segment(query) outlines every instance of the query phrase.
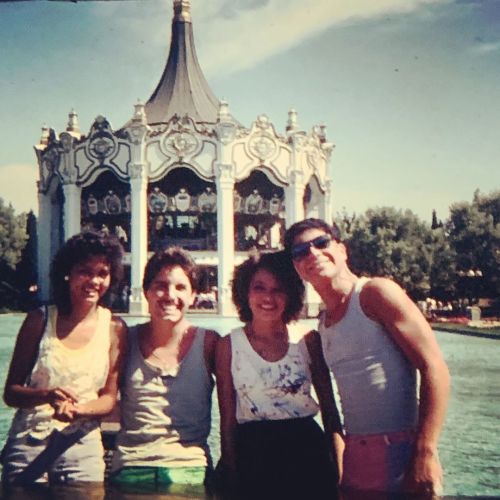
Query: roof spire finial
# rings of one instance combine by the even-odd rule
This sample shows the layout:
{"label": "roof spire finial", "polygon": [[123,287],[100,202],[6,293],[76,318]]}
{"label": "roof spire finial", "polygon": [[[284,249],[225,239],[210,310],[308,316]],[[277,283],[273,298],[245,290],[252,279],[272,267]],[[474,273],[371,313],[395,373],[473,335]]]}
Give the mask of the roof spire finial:
{"label": "roof spire finial", "polygon": [[190,0],[174,0],[173,9],[174,7],[174,21],[191,22],[191,7]]}
{"label": "roof spire finial", "polygon": [[164,71],[159,83],[145,106],[145,110],[148,124],[166,123],[175,115],[182,117],[187,115],[197,123],[216,123],[219,103],[209,86],[202,72],[196,55],[191,17],[191,2],[187,0],[173,0],[173,7],[174,12],[173,17],[170,50]]}
{"label": "roof spire finial", "polygon": [[291,108],[288,113],[287,127],[286,128],[287,132],[293,133],[294,132],[298,130],[298,128],[297,111],[293,108]]}
{"label": "roof spire finial", "polygon": [[48,126],[44,123],[42,127],[42,131],[40,139],[39,144],[44,146],[48,145],[49,140],[50,130]]}
{"label": "roof spire finial", "polygon": [[71,132],[80,133],[79,123],[78,118],[78,116],[74,109],[71,109],[71,110],[68,116],[68,122],[67,126],[66,131]]}

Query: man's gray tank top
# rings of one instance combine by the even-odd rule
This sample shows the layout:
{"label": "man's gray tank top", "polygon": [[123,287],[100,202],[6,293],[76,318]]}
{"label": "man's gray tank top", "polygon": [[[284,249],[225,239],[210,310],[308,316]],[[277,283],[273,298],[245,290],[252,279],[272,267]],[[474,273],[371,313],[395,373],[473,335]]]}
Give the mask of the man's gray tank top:
{"label": "man's gray tank top", "polygon": [[418,408],[416,384],[416,371],[402,351],[382,325],[368,318],[360,307],[359,294],[369,278],[360,278],[356,283],[344,317],[338,322],[328,327],[324,326],[324,316],[320,320],[319,328],[325,358],[334,375],[340,397],[345,429],[348,434],[372,434],[393,432],[415,428],[418,416]]}
{"label": "man's gray tank top", "polygon": [[207,371],[204,354],[205,330],[198,328],[189,351],[179,365],[176,373],[167,373],[145,361],[139,347],[138,338],[138,326],[130,328],[128,350],[121,388],[120,408],[121,412],[121,429],[117,437],[116,450],[113,457],[112,471],[116,471],[126,466],[188,467],[211,466],[211,460],[207,440],[211,426],[211,403],[214,384],[212,376]]}

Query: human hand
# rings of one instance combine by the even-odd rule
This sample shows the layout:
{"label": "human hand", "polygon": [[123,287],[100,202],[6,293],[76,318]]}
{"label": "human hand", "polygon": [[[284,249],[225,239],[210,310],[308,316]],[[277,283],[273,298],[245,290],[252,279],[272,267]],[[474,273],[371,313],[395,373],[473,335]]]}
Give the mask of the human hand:
{"label": "human hand", "polygon": [[53,404],[55,410],[54,414],[54,418],[61,421],[66,422],[70,422],[74,420],[77,415],[76,408],[75,404],[71,401],[66,400],[62,401],[58,401]]}
{"label": "human hand", "polygon": [[443,473],[437,451],[426,450],[422,452],[416,452],[410,468],[405,477],[403,484],[403,491],[408,492],[427,495],[430,497],[442,495],[443,491],[442,482],[443,484]]}
{"label": "human hand", "polygon": [[49,404],[53,405],[57,402],[66,401],[71,401],[75,403],[77,402],[78,398],[77,396],[72,390],[60,387],[55,387],[48,390],[47,396]]}

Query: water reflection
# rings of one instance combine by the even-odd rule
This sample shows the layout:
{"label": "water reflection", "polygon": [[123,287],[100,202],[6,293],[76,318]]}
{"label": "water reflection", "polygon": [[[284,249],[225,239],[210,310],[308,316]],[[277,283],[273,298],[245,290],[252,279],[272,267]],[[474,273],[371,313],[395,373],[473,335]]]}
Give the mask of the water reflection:
{"label": "water reflection", "polygon": [[1,498],[5,499],[20,500],[51,500],[55,499],[60,500],[102,500],[107,497],[105,486],[101,483],[86,483],[84,484],[62,485],[51,486],[42,485],[26,487],[12,486],[3,486]]}
{"label": "water reflection", "polygon": [[136,490],[108,485],[88,483],[82,483],[78,484],[49,486],[43,485],[27,487],[4,487],[0,491],[0,498],[12,500],[124,500],[138,500],[144,498],[151,500],[203,500],[214,499],[216,498],[206,494],[197,488],[184,485],[175,485],[174,491],[170,487],[169,491],[149,491],[144,488]]}

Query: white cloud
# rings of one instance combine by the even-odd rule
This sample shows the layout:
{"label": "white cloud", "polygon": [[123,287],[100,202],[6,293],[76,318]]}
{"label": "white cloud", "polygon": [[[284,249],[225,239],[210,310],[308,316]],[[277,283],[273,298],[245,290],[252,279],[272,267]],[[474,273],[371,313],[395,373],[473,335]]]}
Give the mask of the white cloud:
{"label": "white cloud", "polygon": [[[230,0],[214,0],[208,1],[192,0],[191,7],[195,38],[201,42],[197,44],[197,49],[202,55],[204,73],[209,77],[219,72],[229,73],[252,67],[266,59],[299,44],[304,40],[334,25],[370,19],[385,15],[411,12],[432,4],[448,4],[450,0],[310,0]],[[145,58],[153,46],[164,47],[168,41],[170,20],[172,15],[172,3],[153,0],[143,7],[138,16],[136,9],[123,3],[119,9],[113,1],[108,9],[94,9],[95,15],[102,18],[110,16],[127,32],[140,39],[148,41],[143,46]]]}
{"label": "white cloud", "polygon": [[6,204],[12,204],[17,214],[33,210],[36,215],[38,211],[37,193],[36,182],[38,179],[38,168],[32,165],[20,164],[12,165],[0,166],[0,196]]}
{"label": "white cloud", "polygon": [[498,51],[500,50],[500,41],[496,42],[480,42],[473,46],[471,49],[472,52],[478,54],[487,54]]}

